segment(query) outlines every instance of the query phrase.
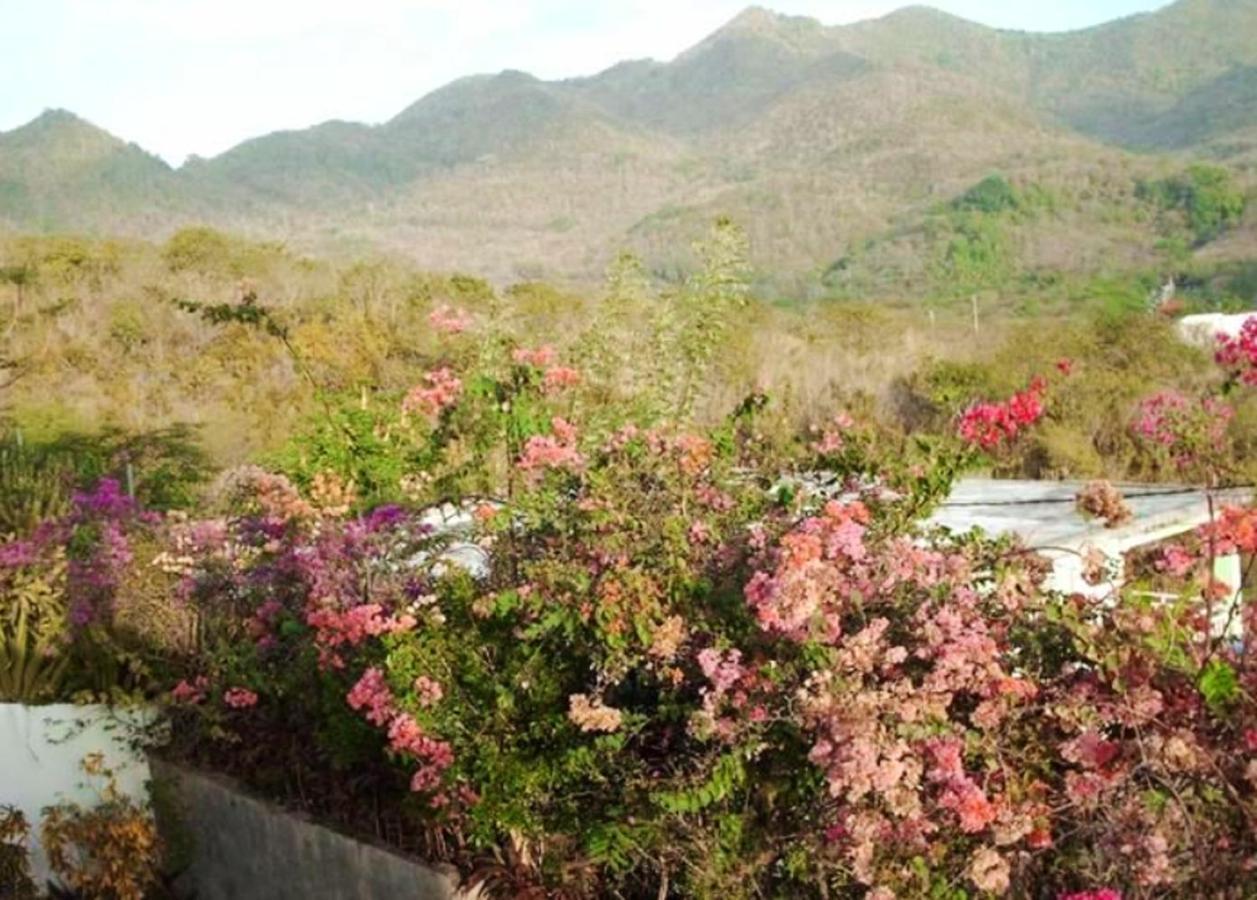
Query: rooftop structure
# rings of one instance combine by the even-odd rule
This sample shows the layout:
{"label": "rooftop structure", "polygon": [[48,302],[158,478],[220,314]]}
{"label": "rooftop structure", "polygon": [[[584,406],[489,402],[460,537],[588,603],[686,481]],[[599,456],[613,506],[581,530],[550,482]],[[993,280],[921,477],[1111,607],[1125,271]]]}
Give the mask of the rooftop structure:
{"label": "rooftop structure", "polygon": [[[1106,528],[1102,522],[1086,518],[1076,509],[1076,498],[1085,483],[974,478],[962,480],[929,521],[959,534],[978,528],[991,535],[1017,535],[1024,544],[1052,560],[1054,568],[1048,586],[1058,590],[1094,596],[1107,596],[1120,584],[1124,554],[1188,533],[1209,522],[1214,512],[1226,505],[1248,504],[1253,498],[1249,489],[1218,490],[1211,495],[1198,488],[1170,485],[1117,485],[1131,511],[1131,522],[1116,528]],[[1083,578],[1083,554],[1091,548],[1104,552],[1116,574],[1111,582],[1090,586]],[[1214,571],[1219,579],[1235,589],[1238,601],[1242,566],[1237,555],[1218,559]]]}
{"label": "rooftop structure", "polygon": [[1254,313],[1242,313],[1240,314],[1203,314],[1186,316],[1176,321],[1175,327],[1181,339],[1185,342],[1206,349],[1214,349],[1217,345],[1219,336],[1224,335],[1229,338],[1238,337],[1247,319],[1254,317]]}

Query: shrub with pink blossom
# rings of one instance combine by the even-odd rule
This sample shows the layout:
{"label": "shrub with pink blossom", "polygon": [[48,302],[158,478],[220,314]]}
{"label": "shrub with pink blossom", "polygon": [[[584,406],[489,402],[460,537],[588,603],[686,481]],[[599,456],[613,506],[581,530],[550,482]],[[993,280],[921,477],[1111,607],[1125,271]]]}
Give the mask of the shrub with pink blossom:
{"label": "shrub with pink blossom", "polygon": [[119,608],[123,587],[135,564],[135,543],[156,521],[156,517],[142,510],[116,479],[104,478],[88,490],[74,492],[67,514],[44,522],[26,535],[0,541],[0,699],[15,702],[65,701],[74,696],[93,696],[104,700],[125,699],[148,688],[144,659],[131,647],[129,629],[122,623],[128,611]]}
{"label": "shrub with pink blossom", "polygon": [[962,440],[968,444],[989,451],[1015,440],[1021,432],[1037,423],[1044,413],[1044,395],[1048,386],[1044,379],[1036,377],[1025,390],[1015,393],[1006,401],[999,403],[986,402],[975,404],[963,413],[958,424],[958,432]]}
{"label": "shrub with pink blossom", "polygon": [[[240,503],[221,527],[197,527],[203,541],[182,540],[176,593],[200,613],[210,644],[189,658],[174,691],[177,744],[192,759],[240,774],[355,828],[377,827],[402,846],[454,862],[507,895],[897,897],[1230,895],[1255,881],[1257,801],[1257,670],[1248,639],[1257,617],[1238,609],[1239,641],[1214,627],[1226,593],[1210,578],[1212,556],[1231,549],[1257,552],[1257,516],[1231,508],[1165,557],[1171,601],[1132,592],[1100,601],[1046,590],[1047,563],[1014,540],[937,535],[921,519],[981,452],[1000,452],[1049,413],[1045,382],[962,416],[957,435],[907,442],[851,417],[789,446],[761,440],[762,399],[706,431],[655,420],[612,424],[592,413],[580,394],[548,390],[542,370],[556,359],[507,349],[455,377],[465,387],[434,419],[409,423],[407,460],[423,462],[418,501],[452,498],[466,514],[459,539],[486,553],[484,571],[462,569],[420,507],[277,504]],[[820,460],[828,468],[826,487],[780,477]],[[1163,402],[1153,411],[1166,423],[1183,407]],[[1098,490],[1100,513],[1115,514],[1114,500]]]}
{"label": "shrub with pink blossom", "polygon": [[1204,478],[1215,481],[1228,456],[1226,450],[1227,428],[1234,415],[1232,407],[1215,395],[1206,395],[1194,400],[1179,392],[1170,390],[1158,392],[1144,399],[1140,404],[1134,428],[1140,437],[1153,447],[1162,450],[1183,474],[1206,472]]}
{"label": "shrub with pink blossom", "polygon": [[1217,339],[1218,345],[1216,360],[1233,382],[1250,386],[1257,386],[1257,316],[1251,316],[1243,322],[1239,335],[1231,336],[1220,334]]}

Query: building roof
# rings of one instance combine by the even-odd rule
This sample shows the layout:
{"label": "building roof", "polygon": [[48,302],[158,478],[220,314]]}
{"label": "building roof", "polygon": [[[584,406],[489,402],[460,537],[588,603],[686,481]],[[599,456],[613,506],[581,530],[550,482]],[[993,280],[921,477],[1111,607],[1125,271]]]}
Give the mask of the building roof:
{"label": "building roof", "polygon": [[[1030,548],[1076,552],[1092,545],[1112,555],[1191,531],[1210,520],[1209,496],[1204,490],[1183,485],[1115,484],[1133,513],[1132,522],[1115,529],[1106,528],[1102,522],[1085,518],[1076,508],[1076,498],[1086,482],[1064,481],[999,480],[984,478],[971,478],[960,481],[951,495],[929,521],[959,534],[979,527],[990,535],[1017,535]],[[1214,492],[1214,508],[1251,502],[1252,490],[1231,489]]]}

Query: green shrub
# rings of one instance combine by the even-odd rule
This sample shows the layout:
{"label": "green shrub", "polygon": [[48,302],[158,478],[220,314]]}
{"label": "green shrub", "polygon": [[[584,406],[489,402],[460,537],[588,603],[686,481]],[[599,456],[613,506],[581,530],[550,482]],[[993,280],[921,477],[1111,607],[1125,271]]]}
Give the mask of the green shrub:
{"label": "green shrub", "polygon": [[1141,182],[1138,189],[1140,196],[1155,203],[1164,210],[1181,212],[1189,229],[1198,245],[1209,242],[1237,223],[1246,208],[1246,195],[1236,184],[1231,171],[1220,167],[1206,164],[1193,164],[1182,174],[1154,182]]}
{"label": "green shrub", "polygon": [[66,562],[63,555],[55,555],[43,565],[0,568],[0,702],[34,705],[66,699],[65,684],[72,657],[65,646],[68,629]]}
{"label": "green shrub", "polygon": [[41,522],[63,515],[69,509],[72,492],[94,485],[103,478],[111,478],[126,486],[141,504],[151,509],[164,510],[191,506],[209,470],[209,462],[192,429],[175,427],[136,435],[112,428],[95,433],[72,431],[28,437],[22,429],[13,428],[0,433],[0,534],[24,534]]}
{"label": "green shrub", "polygon": [[18,431],[0,438],[0,536],[27,533],[41,522],[61,516],[68,510],[70,493],[77,481],[77,473],[73,457],[69,454],[51,453],[41,446],[29,447]]}
{"label": "green shrub", "polygon": [[1020,196],[1014,187],[1002,175],[991,175],[972,187],[952,203],[957,210],[996,214],[1017,209],[1021,204]]}

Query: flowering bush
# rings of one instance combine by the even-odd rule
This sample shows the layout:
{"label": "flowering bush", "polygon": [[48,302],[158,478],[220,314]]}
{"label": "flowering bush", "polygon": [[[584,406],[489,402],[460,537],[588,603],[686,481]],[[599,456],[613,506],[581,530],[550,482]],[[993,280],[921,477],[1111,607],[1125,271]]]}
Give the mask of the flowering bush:
{"label": "flowering bush", "polygon": [[1252,386],[1257,384],[1257,317],[1249,317],[1244,322],[1238,335],[1231,337],[1223,334],[1218,336],[1217,362],[1226,372],[1232,383],[1238,383]]}
{"label": "flowering bush", "polygon": [[[920,523],[957,474],[986,455],[999,462],[1042,423],[1084,366],[1062,365],[1002,401],[958,406],[946,434],[906,438],[858,415],[840,415],[803,442],[786,439],[766,396],[752,394],[729,419],[700,428],[686,420],[746,282],[732,255],[715,245],[711,278],[685,288],[673,326],[661,320],[656,337],[683,364],[661,381],[660,396],[620,416],[606,345],[577,342],[581,358],[513,341],[453,307],[432,314],[433,345],[411,390],[359,391],[277,459],[283,473],[248,467],[223,477],[202,519],[167,518],[156,568],[190,622],[191,639],[163,647],[177,752],[427,856],[455,861],[502,895],[639,896],[1156,896],[1191,890],[1217,896],[1252,881],[1255,719],[1247,645],[1214,626],[1228,594],[1209,574],[1214,553],[1257,545],[1250,513],[1230,510],[1166,564],[1176,600],[1062,597],[1044,590],[1045,563],[1013,542],[934,534]],[[58,530],[77,627],[108,619],[134,550],[129,531],[147,524],[107,489]],[[1220,483],[1225,448],[1215,399],[1146,405],[1139,432]],[[1116,519],[1120,504],[1097,488],[1083,506]]]}
{"label": "flowering bush", "polygon": [[1234,414],[1234,410],[1217,396],[1206,395],[1194,401],[1176,391],[1162,391],[1144,399],[1140,405],[1135,430],[1146,442],[1167,454],[1181,473],[1205,470],[1207,479],[1213,480],[1227,458],[1226,449],[1227,427]]}
{"label": "flowering bush", "polygon": [[[1139,407],[1089,366],[1050,356],[1026,387],[1024,368],[985,381],[962,369],[939,384],[935,433],[906,435],[859,414],[859,402],[797,441],[768,397],[755,391],[728,418],[699,426],[690,420],[747,289],[734,231],[707,247],[708,270],[658,307],[627,384],[654,379],[644,398],[624,399],[613,336],[589,334],[564,351],[512,341],[491,310],[436,309],[414,384],[325,392],[319,421],[270,463],[223,474],[199,517],[145,517],[114,484],[104,483],[32,536],[0,546],[3,589],[53,600],[54,635],[38,649],[109,647],[133,581],[156,581],[178,628],[142,662],[165,674],[176,753],[395,845],[459,865],[498,896],[1075,897],[1247,896],[1257,881],[1257,669],[1250,650],[1257,616],[1212,574],[1218,553],[1257,553],[1257,519],[1250,509],[1220,509],[1213,523],[1157,556],[1156,599],[1136,588],[1101,600],[1046,591],[1047,563],[1014,541],[934,533],[922,522],[964,469],[985,462],[1007,472],[1070,403],[1078,420],[1105,419],[1088,437],[1101,455],[1121,440],[1150,442],[1175,476],[1218,486],[1231,477],[1229,400],[1245,381],[1246,349],[1222,350],[1225,386],[1151,398]],[[279,323],[253,302],[200,312],[288,339]],[[1128,512],[1109,484],[1093,483],[1079,499],[1081,509],[1117,525]],[[146,854],[143,831],[121,833]]]}
{"label": "flowering bush", "polygon": [[[429,855],[455,860],[503,895],[556,891],[576,896],[751,895],[1148,897],[1187,890],[1222,896],[1253,877],[1257,715],[1246,693],[1257,676],[1247,644],[1221,640],[1208,557],[1232,547],[1257,549],[1252,513],[1229,510],[1180,553],[1177,601],[1094,601],[1045,591],[1046,564],[1013,542],[932,534],[919,521],[978,451],[999,451],[1045,416],[1045,382],[961,416],[957,438],[899,444],[875,427],[841,415],[816,438],[785,449],[759,440],[763,398],[707,432],[658,423],[604,424],[584,411],[578,378],[557,393],[547,375],[563,368],[552,350],[517,349],[477,357],[474,370],[434,369],[417,391],[443,390],[439,404],[409,400],[398,451],[424,468],[405,475],[415,506],[362,506],[330,475],[313,479],[305,495],[286,477],[255,471],[228,480],[226,517],[168,525],[176,594],[197,611],[207,643],[189,658],[171,695],[182,752],[375,830]],[[781,484],[781,472],[820,461],[830,476]],[[1121,504],[1097,485],[1084,505],[1117,519]],[[455,527],[416,509],[446,499]],[[384,806],[364,819],[363,795]]]}
{"label": "flowering bush", "polygon": [[74,493],[67,514],[45,522],[26,536],[0,543],[0,595],[5,601],[0,610],[0,700],[32,703],[65,700],[82,691],[104,698],[141,686],[144,662],[128,650],[117,629],[119,588],[131,569],[133,538],[155,522],[155,518],[142,512],[114,479],[102,479],[93,490]]}
{"label": "flowering bush", "polygon": [[985,450],[991,450],[1015,440],[1021,431],[1034,425],[1042,417],[1044,410],[1043,398],[1048,385],[1044,379],[1036,377],[1026,389],[1015,394],[1003,403],[980,403],[971,407],[961,416],[958,428],[961,438],[967,443]]}

